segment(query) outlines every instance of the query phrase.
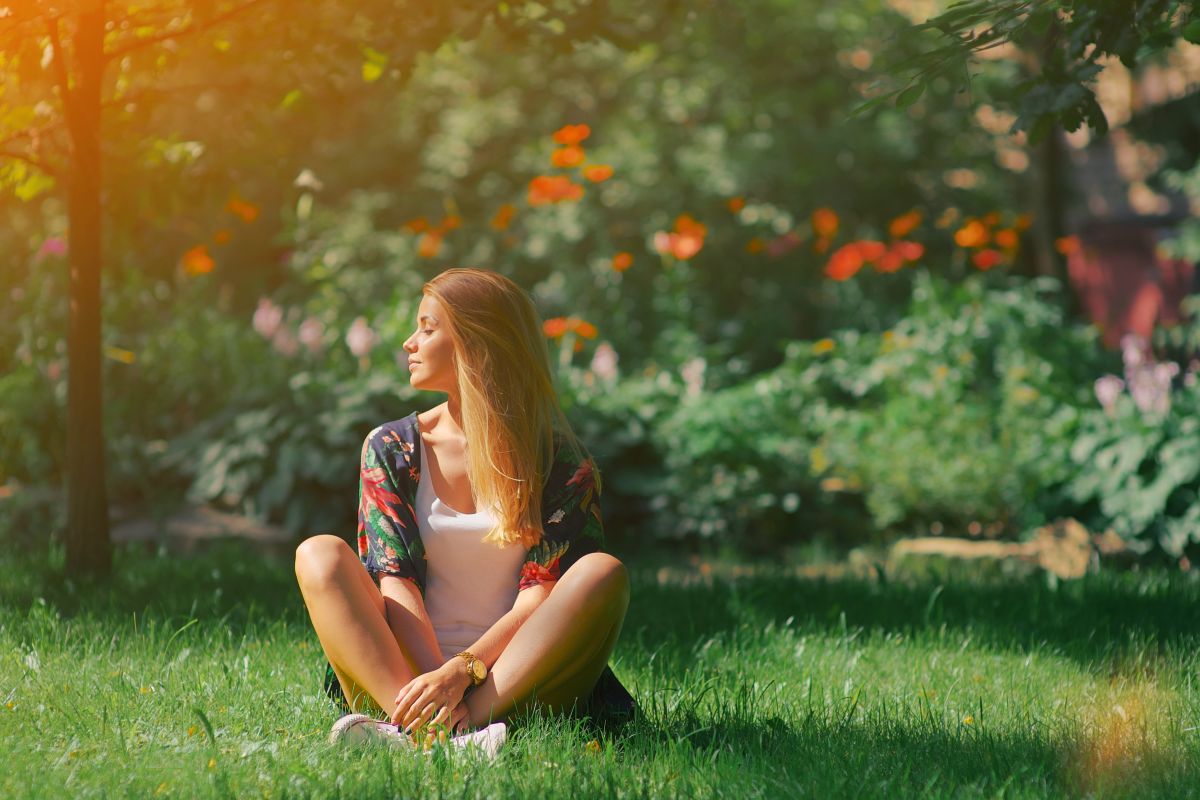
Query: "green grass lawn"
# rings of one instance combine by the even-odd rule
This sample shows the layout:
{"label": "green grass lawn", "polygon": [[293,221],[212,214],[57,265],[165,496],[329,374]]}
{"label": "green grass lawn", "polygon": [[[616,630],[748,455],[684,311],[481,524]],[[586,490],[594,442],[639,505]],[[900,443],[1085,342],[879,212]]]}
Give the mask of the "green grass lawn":
{"label": "green grass lawn", "polygon": [[116,578],[106,587],[73,586],[40,569],[8,561],[0,573],[0,738],[6,763],[0,773],[0,797],[317,797],[867,796],[1200,796],[1200,582],[1187,576],[1152,573],[1105,574],[1054,587],[1043,579],[814,579],[769,572],[706,584],[660,581],[652,568],[634,566],[633,602],[613,668],[643,704],[645,718],[615,735],[563,720],[530,720],[516,730],[495,764],[329,746],[325,736],[336,715],[318,687],[322,656],[305,616],[289,565],[229,549],[184,559],[120,553]]}

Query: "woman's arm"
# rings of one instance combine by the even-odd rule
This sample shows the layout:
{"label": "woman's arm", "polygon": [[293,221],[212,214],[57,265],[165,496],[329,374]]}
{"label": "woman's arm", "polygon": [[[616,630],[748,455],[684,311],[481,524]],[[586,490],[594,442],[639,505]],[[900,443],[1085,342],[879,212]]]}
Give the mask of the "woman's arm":
{"label": "woman's arm", "polygon": [[[443,663],[439,656],[436,668],[420,674],[402,689],[396,699],[396,706],[392,719],[406,727],[415,723],[418,727],[429,721],[448,722],[471,682],[464,659],[454,657]],[[513,608],[494,623],[468,650],[490,669],[519,629],[549,595],[554,586],[554,582],[544,582],[519,591]]]}
{"label": "woman's arm", "polygon": [[380,591],[383,596],[388,625],[415,674],[419,675],[437,669],[443,663],[433,627],[424,605],[423,599],[417,586],[412,580],[386,575],[380,575]]}

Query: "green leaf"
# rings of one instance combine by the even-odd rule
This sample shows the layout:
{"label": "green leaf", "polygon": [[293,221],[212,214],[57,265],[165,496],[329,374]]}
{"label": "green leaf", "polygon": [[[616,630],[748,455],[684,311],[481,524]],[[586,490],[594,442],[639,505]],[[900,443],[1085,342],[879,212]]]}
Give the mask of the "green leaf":
{"label": "green leaf", "polygon": [[1184,39],[1193,44],[1200,44],[1200,19],[1194,19],[1185,26],[1182,33]]}
{"label": "green leaf", "polygon": [[896,99],[896,105],[897,109],[904,109],[909,107],[915,103],[923,93],[925,89],[925,85],[922,81],[918,83],[908,87],[899,93]]}

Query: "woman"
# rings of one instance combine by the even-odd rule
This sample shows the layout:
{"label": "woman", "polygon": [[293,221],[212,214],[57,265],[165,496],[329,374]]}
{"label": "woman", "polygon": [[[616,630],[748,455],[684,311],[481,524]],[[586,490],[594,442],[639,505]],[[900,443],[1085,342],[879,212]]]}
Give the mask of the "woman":
{"label": "woman", "polygon": [[605,703],[631,710],[632,701],[606,666],[621,629],[629,598],[627,571],[617,559],[601,552],[600,479],[557,404],[541,322],[529,296],[501,274],[471,269],[449,269],[424,285],[415,333],[404,343],[413,387],[448,394],[442,405],[381,426],[367,436],[362,452],[357,554],[337,535],[316,535],[297,549],[296,574],[307,608],[328,661],[326,688],[346,711],[386,712],[394,727],[361,715],[335,724],[335,735],[361,722],[372,735],[398,736],[436,722],[456,731],[476,729],[519,709],[580,710],[603,714]]}

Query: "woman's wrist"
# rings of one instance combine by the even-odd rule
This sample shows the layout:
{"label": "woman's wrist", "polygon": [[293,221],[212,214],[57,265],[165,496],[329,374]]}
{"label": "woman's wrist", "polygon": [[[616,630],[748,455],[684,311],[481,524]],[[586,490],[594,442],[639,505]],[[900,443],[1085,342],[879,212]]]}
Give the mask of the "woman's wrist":
{"label": "woman's wrist", "polygon": [[457,656],[455,656],[443,664],[442,669],[445,670],[456,679],[456,685],[460,685],[464,692],[474,684],[468,670],[468,666],[464,660]]}

